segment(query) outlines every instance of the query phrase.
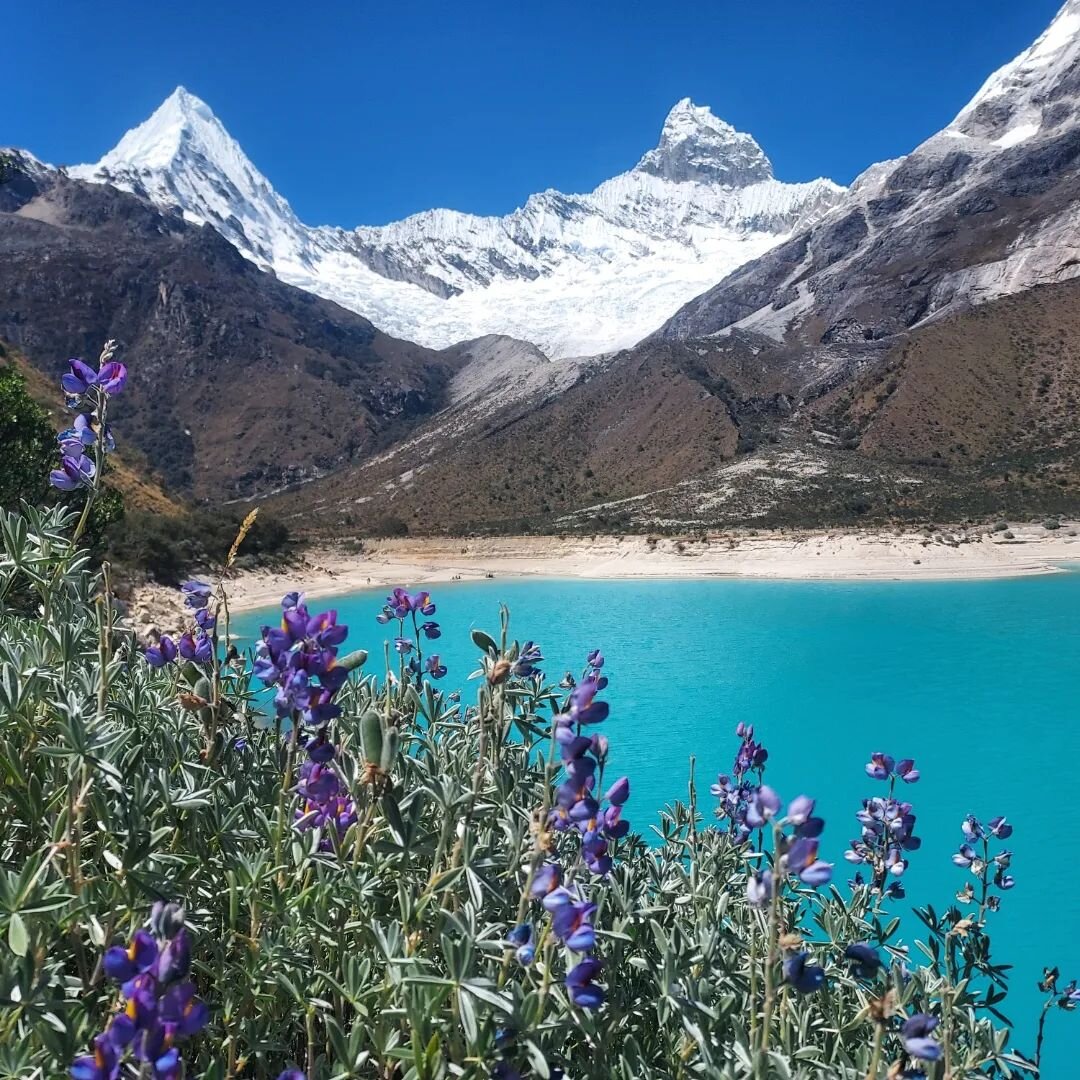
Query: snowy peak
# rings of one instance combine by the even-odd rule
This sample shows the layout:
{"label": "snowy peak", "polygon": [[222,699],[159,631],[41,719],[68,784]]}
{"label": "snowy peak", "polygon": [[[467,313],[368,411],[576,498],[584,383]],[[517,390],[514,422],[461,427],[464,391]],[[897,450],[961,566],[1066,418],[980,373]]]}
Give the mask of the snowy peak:
{"label": "snowy peak", "polygon": [[98,163],[69,170],[77,178],[119,186],[218,230],[245,256],[289,282],[364,315],[387,333],[438,348],[496,333],[530,341],[557,358],[601,353],[635,344],[694,295],[836,205],[846,192],[827,180],[788,185],[773,178],[770,163],[754,140],[685,98],[668,113],[658,145],[632,169],[581,195],[544,190],[504,217],[487,217],[435,209],[381,227],[311,227],[301,223],[204,102],[181,87]]}
{"label": "snowy peak", "polygon": [[168,168],[182,152],[215,156],[215,151],[225,150],[225,156],[242,156],[238,146],[204,102],[180,86],[169,96],[147,120],[127,133],[115,148],[100,161],[99,167],[142,169]]}
{"label": "snowy peak", "polygon": [[696,182],[731,187],[742,187],[773,177],[771,163],[752,136],[739,132],[729,124],[714,115],[708,106],[697,106],[688,98],[684,98],[673,107],[665,120],[658,146],[644,155],[635,170],[679,183]]}
{"label": "snowy peak", "polygon": [[1031,47],[991,75],[972,100],[945,131],[945,135],[982,139],[1007,149],[1041,133],[1046,134],[1074,117],[1074,109],[1080,99],[1080,0],[1068,0],[1048,28]]}
{"label": "snowy peak", "polygon": [[115,148],[94,165],[77,166],[67,170],[74,178],[108,183],[148,198],[158,206],[180,211],[190,222],[211,224],[246,255],[266,267],[286,252],[303,255],[306,246],[303,228],[286,202],[255,167],[205,102],[179,86],[146,121],[126,133]]}

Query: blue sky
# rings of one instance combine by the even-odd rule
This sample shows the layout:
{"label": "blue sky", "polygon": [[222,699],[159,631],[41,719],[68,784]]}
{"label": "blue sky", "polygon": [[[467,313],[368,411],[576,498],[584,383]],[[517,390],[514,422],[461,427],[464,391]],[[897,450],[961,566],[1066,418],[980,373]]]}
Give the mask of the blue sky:
{"label": "blue sky", "polygon": [[180,83],[207,101],[258,166],[308,223],[377,224],[437,205],[481,213],[505,213],[543,187],[582,192],[629,166],[653,144],[670,105],[687,95],[758,139],[783,180],[826,175],[845,183],[871,162],[901,154],[949,121],[992,70],[1029,45],[1055,15],[1060,0],[710,0],[590,0],[413,2],[234,0],[137,0],[37,0],[5,11],[3,88],[0,94],[0,144],[20,145],[57,164],[96,160]]}

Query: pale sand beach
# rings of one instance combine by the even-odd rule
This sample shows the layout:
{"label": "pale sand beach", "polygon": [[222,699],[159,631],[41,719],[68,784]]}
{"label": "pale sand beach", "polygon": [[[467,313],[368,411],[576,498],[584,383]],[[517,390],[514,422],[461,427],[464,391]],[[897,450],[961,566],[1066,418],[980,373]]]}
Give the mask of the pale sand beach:
{"label": "pale sand beach", "polygon": [[[843,580],[925,580],[980,579],[1060,572],[1063,564],[1080,562],[1080,526],[1066,522],[1055,532],[1034,524],[1011,526],[1012,539],[987,527],[943,528],[928,536],[918,531],[850,530],[713,534],[703,541],[695,537],[598,536],[588,537],[523,536],[483,538],[411,538],[367,541],[362,552],[326,546],[309,549],[286,568],[233,571],[227,579],[230,610],[238,612],[276,605],[283,593],[297,588],[314,599],[349,593],[365,588],[504,578],[753,578]],[[153,628],[169,630],[185,621],[176,590],[150,583],[134,590],[130,603],[132,619],[141,635]]]}

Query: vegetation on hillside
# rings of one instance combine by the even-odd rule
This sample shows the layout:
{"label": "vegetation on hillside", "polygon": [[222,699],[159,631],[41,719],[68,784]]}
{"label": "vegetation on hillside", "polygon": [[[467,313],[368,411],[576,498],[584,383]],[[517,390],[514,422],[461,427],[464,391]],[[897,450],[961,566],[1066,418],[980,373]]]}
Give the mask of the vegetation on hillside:
{"label": "vegetation on hillside", "polygon": [[[94,562],[109,561],[118,575],[146,572],[162,584],[176,584],[194,569],[218,565],[243,519],[244,512],[189,506],[169,495],[151,474],[148,464],[138,453],[126,447],[121,454],[111,454],[100,463],[109,481],[98,489],[82,538]],[[59,394],[18,352],[0,342],[0,507],[12,510],[24,503],[37,504],[50,492],[48,477],[60,441],[68,430],[66,415],[58,417],[64,428],[57,434],[54,414]],[[264,512],[246,537],[240,565],[275,563],[288,556],[292,546],[289,531],[281,520]],[[53,491],[52,496],[81,510],[86,492],[81,484],[69,491]]]}

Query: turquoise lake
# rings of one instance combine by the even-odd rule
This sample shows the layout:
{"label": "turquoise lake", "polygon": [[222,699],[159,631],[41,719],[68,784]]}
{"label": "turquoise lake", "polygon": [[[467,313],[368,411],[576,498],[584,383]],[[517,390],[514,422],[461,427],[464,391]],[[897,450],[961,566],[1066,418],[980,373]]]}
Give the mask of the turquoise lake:
{"label": "turquoise lake", "polygon": [[[578,675],[588,649],[601,647],[607,659],[611,775],[628,774],[633,792],[626,809],[634,827],[644,833],[662,805],[686,797],[689,757],[696,756],[700,808],[708,814],[715,775],[730,768],[737,744],[733,732],[737,721],[752,722],[770,753],[767,778],[785,800],[802,793],[813,796],[827,822],[821,856],[834,863],[841,887],[851,875],[842,854],[859,829],[853,817],[863,798],[886,790],[863,773],[871,750],[915,758],[923,779],[901,793],[913,802],[923,843],[904,879],[908,898],[890,905],[896,915],[925,902],[944,910],[968,876],[949,860],[961,841],[960,822],[970,812],[984,821],[1000,813],[1012,821],[1015,886],[991,920],[994,959],[1014,965],[1005,1011],[1015,1023],[1015,1048],[1030,1055],[1040,997],[1035,987],[1044,966],[1060,966],[1064,980],[1080,976],[1080,815],[1073,803],[1080,750],[1080,572],[1026,578],[975,582],[583,581],[513,580],[431,586],[444,636],[434,645],[450,669],[443,685],[463,689],[477,663],[467,631],[478,626],[497,636],[499,602],[510,606],[513,636],[538,641],[547,659],[543,669],[555,682],[568,668]],[[374,622],[386,589],[313,602],[313,610],[334,606],[351,630],[345,648],[367,648],[380,666],[385,629]],[[1049,1018],[1044,1077],[1073,1077],[1080,1016],[1053,1012]],[[274,611],[241,615],[233,624],[248,646]]]}

